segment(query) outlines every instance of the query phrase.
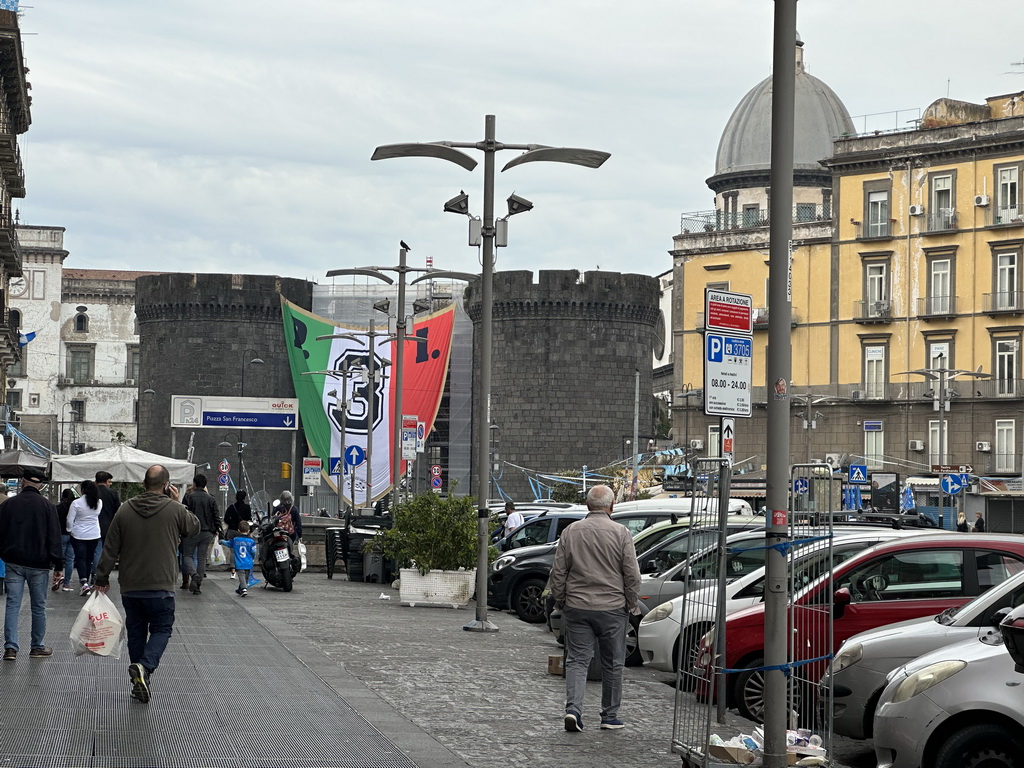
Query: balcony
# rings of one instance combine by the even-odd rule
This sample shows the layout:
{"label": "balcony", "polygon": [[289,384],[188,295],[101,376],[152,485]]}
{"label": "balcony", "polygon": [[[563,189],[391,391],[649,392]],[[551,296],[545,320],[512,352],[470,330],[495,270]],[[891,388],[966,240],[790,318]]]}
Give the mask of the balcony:
{"label": "balcony", "polygon": [[865,225],[851,218],[850,223],[856,228],[855,238],[859,240],[890,239],[893,237],[893,225],[896,220],[890,220],[874,222],[869,222]]}
{"label": "balcony", "polygon": [[884,299],[882,300],[858,301],[854,303],[853,313],[853,317],[856,322],[864,324],[877,323],[887,323],[891,321],[892,306],[890,300]]}
{"label": "balcony", "polygon": [[[688,234],[702,232],[716,232],[740,229],[749,229],[767,227],[771,224],[769,211],[759,209],[728,213],[718,210],[681,214],[680,234]],[[832,218],[831,206],[807,204],[797,204],[793,209],[792,223],[797,224],[815,222],[830,222]]]}
{"label": "balcony", "polygon": [[1006,291],[1000,292],[983,294],[983,313],[990,315],[1017,315],[1024,314],[1024,292],[1016,291]]}
{"label": "balcony", "polygon": [[956,316],[957,312],[957,297],[950,295],[936,295],[917,299],[917,313],[918,317],[925,320],[940,319],[948,319]]}
{"label": "balcony", "polygon": [[57,387],[82,387],[86,386],[93,387],[136,387],[138,383],[136,379],[127,378],[122,376],[106,377],[98,377],[80,378],[72,376],[60,375],[57,379]]}
{"label": "balcony", "polygon": [[955,231],[958,229],[957,222],[957,214],[955,210],[951,209],[941,209],[937,212],[928,214],[926,221],[926,228],[925,232],[928,234],[937,234]]}
{"label": "balcony", "polygon": [[1007,207],[1003,207],[993,206],[986,211],[986,225],[994,227],[1019,227],[1024,226],[1024,208],[1019,206]]}

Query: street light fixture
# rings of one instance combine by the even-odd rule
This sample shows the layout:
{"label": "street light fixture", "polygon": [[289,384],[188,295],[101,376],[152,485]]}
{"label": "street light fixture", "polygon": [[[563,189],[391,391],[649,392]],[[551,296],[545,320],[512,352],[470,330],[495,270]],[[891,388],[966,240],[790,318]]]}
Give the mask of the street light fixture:
{"label": "street light fixture", "polygon": [[[71,401],[67,401],[62,405],[61,412],[61,422],[60,451],[63,455],[65,451],[64,432],[64,425],[66,422],[64,409],[71,405]],[[79,412],[72,408],[68,413],[73,419],[77,418],[79,416]]]}
{"label": "street light fixture", "polygon": [[[370,160],[410,157],[432,157],[442,159],[471,171],[478,165],[477,160],[459,149],[475,149],[484,152],[483,218],[480,222],[483,245],[482,252],[480,341],[480,396],[476,417],[477,453],[478,545],[476,619],[463,627],[466,631],[497,632],[497,626],[487,620],[487,607],[486,603],[489,542],[487,492],[489,480],[487,472],[491,362],[491,344],[493,300],[493,260],[495,241],[494,194],[495,156],[498,151],[506,149],[525,150],[502,168],[503,172],[521,164],[538,161],[561,162],[593,168],[599,168],[611,154],[605,152],[576,148],[557,148],[536,144],[507,144],[496,141],[495,115],[486,115],[484,141],[465,142],[405,143],[377,146]],[[462,193],[444,204],[444,211],[468,215],[468,198]]]}

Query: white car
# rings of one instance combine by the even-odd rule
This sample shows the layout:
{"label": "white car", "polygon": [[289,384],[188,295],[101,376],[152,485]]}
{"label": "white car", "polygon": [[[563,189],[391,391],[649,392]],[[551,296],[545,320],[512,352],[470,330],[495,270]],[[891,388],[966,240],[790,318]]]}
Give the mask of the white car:
{"label": "white car", "polygon": [[[718,584],[703,582],[703,587],[660,604],[643,617],[638,628],[638,642],[641,656],[645,664],[659,670],[677,671],[681,647],[686,649],[685,669],[690,670],[702,636],[713,626],[718,593]],[[877,543],[897,538],[922,535],[922,529],[854,528],[836,527],[831,556],[833,566]],[[726,582],[725,609],[728,614],[763,601],[764,583],[764,565]],[[828,549],[819,545],[808,546],[801,555],[798,549],[795,578],[798,588],[811,583],[824,573],[830,565]],[[760,550],[762,564],[764,552]]]}
{"label": "white car", "polygon": [[[915,619],[888,625],[855,635],[842,644],[821,682],[821,700],[827,702],[830,682],[832,687],[833,715],[833,731],[838,734],[858,739],[872,738],[875,706],[886,684],[886,678],[893,670],[923,654],[969,639],[991,640],[1000,636],[999,624],[1006,611],[1024,603],[1024,570],[992,587],[970,602],[958,607],[950,608],[937,616]],[[990,568],[1000,568],[1004,563],[991,563]]]}

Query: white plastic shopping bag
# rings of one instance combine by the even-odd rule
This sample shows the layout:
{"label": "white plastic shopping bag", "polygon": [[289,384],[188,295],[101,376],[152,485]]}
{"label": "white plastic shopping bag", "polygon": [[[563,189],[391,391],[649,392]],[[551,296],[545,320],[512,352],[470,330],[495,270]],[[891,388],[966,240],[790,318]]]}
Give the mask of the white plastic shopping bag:
{"label": "white plastic shopping bag", "polygon": [[70,639],[76,656],[87,654],[120,658],[126,640],[126,630],[124,620],[114,603],[103,593],[94,590],[80,611],[71,629]]}
{"label": "white plastic shopping bag", "polygon": [[300,557],[301,564],[300,571],[305,571],[307,567],[307,551],[306,547],[303,542],[299,541],[298,544],[298,550]]}
{"label": "white plastic shopping bag", "polygon": [[226,558],[223,546],[222,546],[219,541],[213,543],[209,555],[209,566],[221,566],[226,564]]}

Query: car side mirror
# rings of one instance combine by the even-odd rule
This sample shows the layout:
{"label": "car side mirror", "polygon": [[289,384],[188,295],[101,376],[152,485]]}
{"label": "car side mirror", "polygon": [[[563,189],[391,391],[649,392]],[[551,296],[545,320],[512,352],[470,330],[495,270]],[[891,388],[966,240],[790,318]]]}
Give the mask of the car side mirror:
{"label": "car side mirror", "polygon": [[1006,606],[994,612],[989,623],[993,626],[997,628],[1001,625],[1002,621],[1013,611],[1013,608]]}
{"label": "car side mirror", "polygon": [[833,618],[841,618],[845,611],[845,607],[852,602],[852,595],[848,587],[843,587],[836,590],[833,594]]}

